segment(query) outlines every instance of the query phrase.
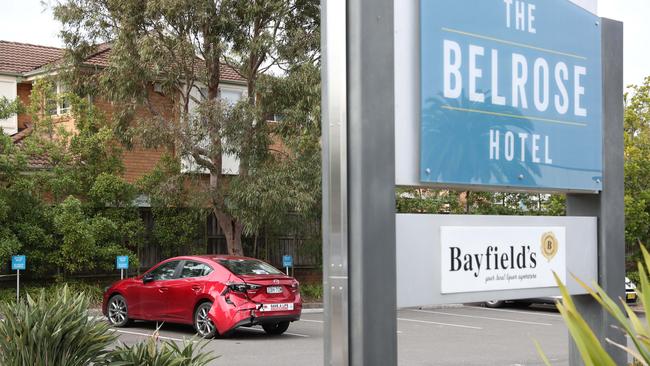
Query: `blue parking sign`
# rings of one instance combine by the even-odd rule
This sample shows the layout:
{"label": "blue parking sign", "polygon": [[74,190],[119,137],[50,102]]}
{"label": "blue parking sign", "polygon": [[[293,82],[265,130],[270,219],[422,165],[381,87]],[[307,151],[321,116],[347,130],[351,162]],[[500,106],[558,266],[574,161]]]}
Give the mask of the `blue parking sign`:
{"label": "blue parking sign", "polygon": [[12,256],[12,270],[26,270],[26,256],[24,255],[19,255],[15,256]]}
{"label": "blue parking sign", "polygon": [[128,269],[129,267],[129,257],[127,256],[117,256],[116,259],[116,268],[121,270],[122,269]]}
{"label": "blue parking sign", "polygon": [[283,267],[288,268],[293,267],[293,257],[290,255],[284,255],[283,258]]}

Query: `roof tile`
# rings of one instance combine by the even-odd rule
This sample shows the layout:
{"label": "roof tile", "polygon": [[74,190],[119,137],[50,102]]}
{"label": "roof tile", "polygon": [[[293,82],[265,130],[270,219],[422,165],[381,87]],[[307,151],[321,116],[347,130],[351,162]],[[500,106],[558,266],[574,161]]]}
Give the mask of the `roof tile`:
{"label": "roof tile", "polygon": [[22,73],[30,71],[57,60],[63,56],[64,50],[59,48],[51,47],[22,43],[4,41],[0,41],[0,72],[18,73]]}

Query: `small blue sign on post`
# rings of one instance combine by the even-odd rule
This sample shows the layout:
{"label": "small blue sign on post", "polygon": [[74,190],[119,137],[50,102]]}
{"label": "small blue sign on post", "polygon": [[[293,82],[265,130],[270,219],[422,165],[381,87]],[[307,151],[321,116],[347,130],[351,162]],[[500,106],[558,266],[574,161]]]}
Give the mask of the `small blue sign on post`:
{"label": "small blue sign on post", "polygon": [[26,270],[26,256],[24,255],[19,255],[15,256],[12,256],[12,260],[11,267],[12,270]]}
{"label": "small blue sign on post", "polygon": [[121,270],[130,268],[129,267],[129,257],[127,256],[117,256],[116,259],[116,268]]}
{"label": "small blue sign on post", "polygon": [[26,256],[24,255],[19,255],[15,256],[12,256],[12,259],[11,268],[17,272],[16,283],[16,299],[17,303],[19,302],[19,298],[20,276],[20,271],[22,270],[26,270]]}
{"label": "small blue sign on post", "polygon": [[283,258],[283,266],[285,269],[288,276],[289,274],[289,268],[293,268],[293,257],[290,255],[284,255]]}
{"label": "small blue sign on post", "polygon": [[290,255],[284,255],[283,258],[283,267],[288,268],[294,267],[293,266],[293,257]]}
{"label": "small blue sign on post", "polygon": [[532,2],[493,0],[420,0],[420,14],[421,88],[420,182],[440,185],[508,187],[564,191],[600,191],[602,187],[602,90],[601,35],[600,18],[566,0],[549,0]]}
{"label": "small blue sign on post", "polygon": [[122,279],[124,279],[124,270],[128,270],[129,266],[129,257],[127,256],[117,256],[116,259],[116,268],[120,270],[121,278]]}

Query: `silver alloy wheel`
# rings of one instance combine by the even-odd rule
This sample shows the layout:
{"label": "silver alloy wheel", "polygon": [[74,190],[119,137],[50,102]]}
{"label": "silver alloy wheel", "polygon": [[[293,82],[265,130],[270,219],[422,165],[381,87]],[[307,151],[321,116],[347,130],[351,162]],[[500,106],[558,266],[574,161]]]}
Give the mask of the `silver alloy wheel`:
{"label": "silver alloy wheel", "polygon": [[196,312],[195,319],[195,326],[197,331],[201,337],[210,337],[214,335],[215,331],[215,327],[208,315],[209,310],[212,304],[209,303],[205,303],[200,305]]}
{"label": "silver alloy wheel", "polygon": [[108,306],[108,318],[112,325],[121,326],[126,323],[128,319],[127,306],[126,302],[122,296],[117,295],[112,298],[111,299]]}

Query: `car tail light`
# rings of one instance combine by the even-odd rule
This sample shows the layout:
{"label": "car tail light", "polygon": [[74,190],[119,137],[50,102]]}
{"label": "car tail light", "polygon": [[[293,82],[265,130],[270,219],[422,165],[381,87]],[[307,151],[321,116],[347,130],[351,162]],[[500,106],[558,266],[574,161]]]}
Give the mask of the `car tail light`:
{"label": "car tail light", "polygon": [[248,291],[255,291],[262,287],[263,286],[255,284],[237,283],[229,283],[227,288],[231,291],[237,292],[244,293]]}
{"label": "car tail light", "polygon": [[299,282],[296,281],[291,284],[291,291],[294,293],[298,292],[299,288]]}

